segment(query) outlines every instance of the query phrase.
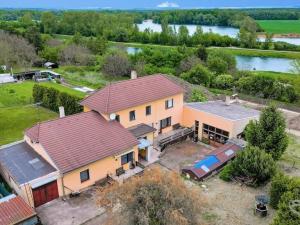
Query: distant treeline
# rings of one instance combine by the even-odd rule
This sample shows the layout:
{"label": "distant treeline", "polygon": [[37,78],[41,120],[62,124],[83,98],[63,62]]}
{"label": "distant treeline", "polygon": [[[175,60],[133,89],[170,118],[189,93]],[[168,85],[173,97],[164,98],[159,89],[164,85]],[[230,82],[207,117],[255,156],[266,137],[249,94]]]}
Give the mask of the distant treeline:
{"label": "distant treeline", "polygon": [[[251,9],[200,9],[178,10],[166,10],[162,11],[156,10],[130,10],[126,11],[120,10],[97,10],[99,11],[91,10],[52,10],[52,13],[58,16],[62,16],[66,12],[85,12],[107,14],[111,14],[122,15],[126,14],[131,16],[136,24],[146,19],[152,19],[156,22],[160,22],[162,18],[167,17],[169,23],[186,24],[212,25],[229,26],[233,26],[238,27],[238,22],[240,18],[248,15],[254,19],[259,20],[296,20],[300,18],[300,8],[295,8],[257,9],[253,8]],[[43,13],[48,10],[15,10],[11,9],[4,10],[0,10],[0,20],[9,21],[16,21],[27,13],[31,14],[34,20],[40,20]]]}

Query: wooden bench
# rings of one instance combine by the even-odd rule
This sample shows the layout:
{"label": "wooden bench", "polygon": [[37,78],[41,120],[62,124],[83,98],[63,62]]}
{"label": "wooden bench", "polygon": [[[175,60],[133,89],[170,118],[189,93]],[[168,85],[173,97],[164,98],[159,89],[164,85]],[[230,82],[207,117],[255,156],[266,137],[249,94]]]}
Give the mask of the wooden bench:
{"label": "wooden bench", "polygon": [[119,176],[125,173],[125,171],[123,167],[119,167],[121,168],[116,169],[116,175]]}

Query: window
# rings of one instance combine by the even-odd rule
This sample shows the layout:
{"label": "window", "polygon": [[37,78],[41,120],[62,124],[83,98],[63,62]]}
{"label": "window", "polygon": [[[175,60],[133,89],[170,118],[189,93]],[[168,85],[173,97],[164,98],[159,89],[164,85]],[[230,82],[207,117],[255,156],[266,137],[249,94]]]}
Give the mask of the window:
{"label": "window", "polygon": [[229,132],[223,130],[219,128],[214,127],[206,124],[203,124],[203,138],[209,139],[209,140],[223,144],[225,144],[229,138]]}
{"label": "window", "polygon": [[90,179],[89,172],[88,168],[87,170],[80,172],[80,177],[81,183],[82,183]]}
{"label": "window", "polygon": [[151,106],[146,106],[146,116],[151,115]]}
{"label": "window", "polygon": [[131,152],[125,155],[122,155],[121,158],[121,165],[127,164],[128,163],[132,161],[133,161],[133,152]]}
{"label": "window", "polygon": [[134,109],[133,111],[130,111],[129,116],[130,121],[132,121],[136,119],[135,113]]}
{"label": "window", "polygon": [[120,116],[118,115],[117,114],[115,120],[119,122],[120,122]]}
{"label": "window", "polygon": [[160,121],[160,127],[161,129],[171,126],[171,117],[169,117]]}
{"label": "window", "polygon": [[165,103],[165,108],[168,109],[172,108],[174,104],[173,99],[168,99],[170,100],[166,100]]}

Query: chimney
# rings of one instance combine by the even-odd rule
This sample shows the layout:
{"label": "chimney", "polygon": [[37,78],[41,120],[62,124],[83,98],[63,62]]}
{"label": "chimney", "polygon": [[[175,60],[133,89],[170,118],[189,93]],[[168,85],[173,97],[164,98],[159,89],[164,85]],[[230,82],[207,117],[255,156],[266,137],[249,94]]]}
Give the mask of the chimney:
{"label": "chimney", "polygon": [[225,103],[228,107],[231,103],[231,99],[230,96],[226,96],[225,101]]}
{"label": "chimney", "polygon": [[59,109],[60,118],[66,117],[65,116],[65,111],[63,106],[60,106]]}
{"label": "chimney", "polygon": [[137,77],[137,72],[134,70],[132,70],[131,73],[131,79],[136,79]]}

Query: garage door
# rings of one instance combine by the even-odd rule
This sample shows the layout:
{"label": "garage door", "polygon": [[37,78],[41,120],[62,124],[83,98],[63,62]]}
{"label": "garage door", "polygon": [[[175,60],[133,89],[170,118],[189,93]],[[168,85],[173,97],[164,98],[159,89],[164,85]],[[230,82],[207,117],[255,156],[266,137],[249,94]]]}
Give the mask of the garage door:
{"label": "garage door", "polygon": [[57,183],[56,179],[55,181],[52,182],[39,187],[32,190],[33,191],[34,205],[36,207],[37,207],[53,200],[59,197]]}

